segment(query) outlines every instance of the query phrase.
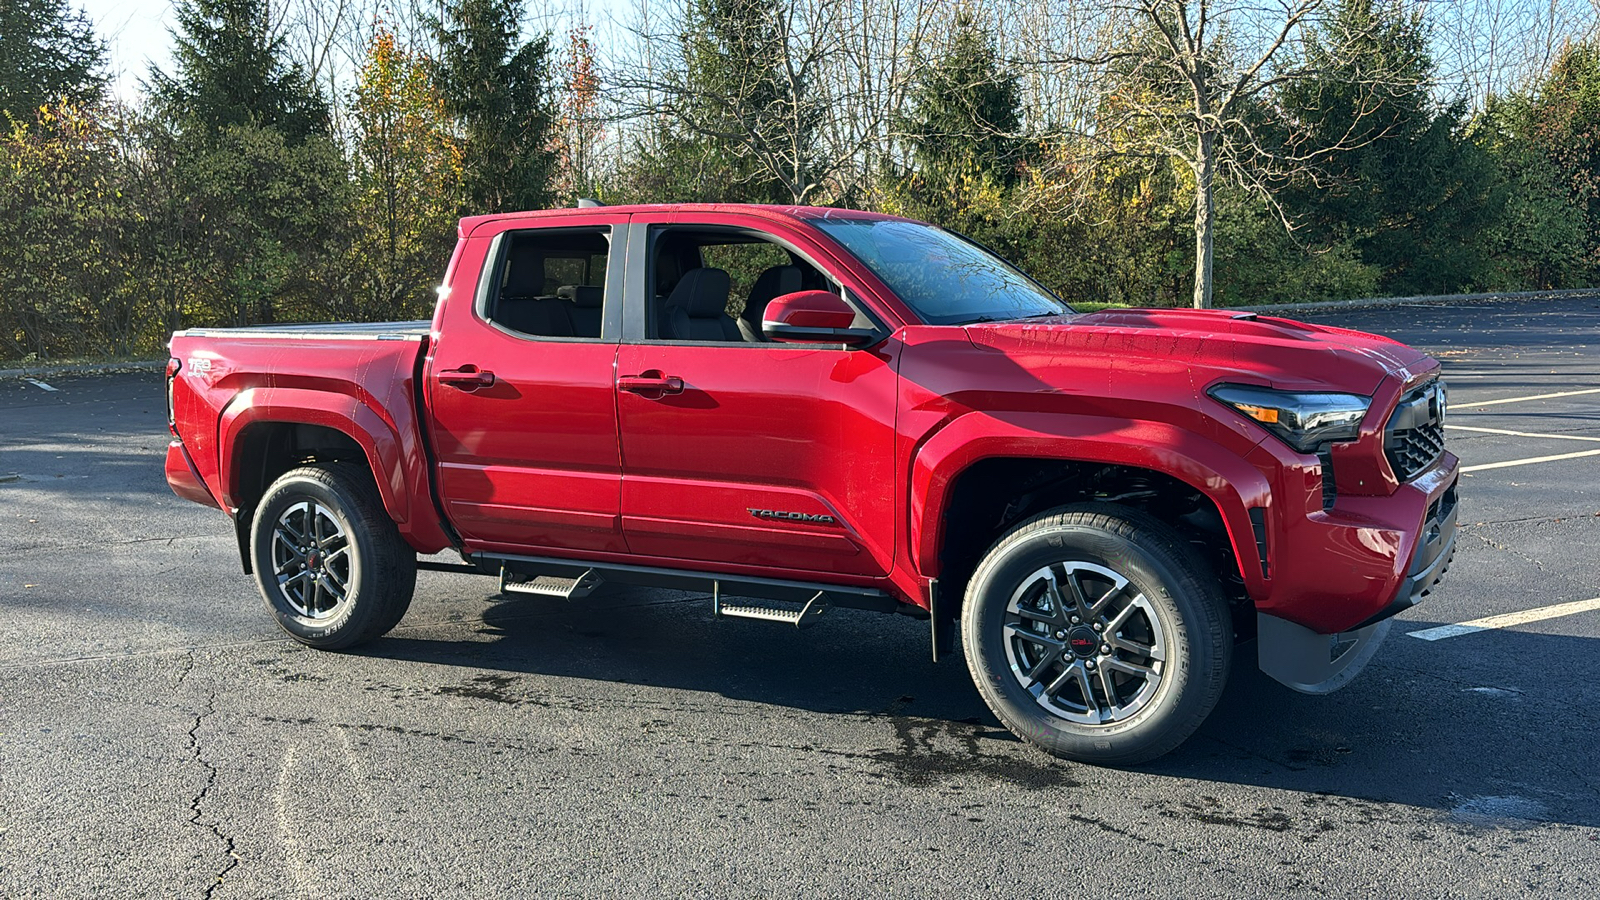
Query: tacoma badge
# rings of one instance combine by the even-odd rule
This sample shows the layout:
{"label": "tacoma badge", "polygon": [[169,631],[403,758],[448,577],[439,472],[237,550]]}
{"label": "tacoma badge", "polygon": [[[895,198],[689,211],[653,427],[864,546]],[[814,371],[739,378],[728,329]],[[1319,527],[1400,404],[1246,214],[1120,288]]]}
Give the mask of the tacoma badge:
{"label": "tacoma badge", "polygon": [[810,514],[798,512],[769,510],[767,509],[747,508],[751,515],[757,518],[775,520],[781,520],[827,524],[832,524],[836,521],[833,516],[824,514]]}

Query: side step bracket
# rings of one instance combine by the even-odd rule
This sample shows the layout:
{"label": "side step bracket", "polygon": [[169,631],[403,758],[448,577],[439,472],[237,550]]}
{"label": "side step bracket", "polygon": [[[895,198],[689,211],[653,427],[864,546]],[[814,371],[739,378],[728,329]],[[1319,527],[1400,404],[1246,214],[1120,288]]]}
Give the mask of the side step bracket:
{"label": "side step bracket", "polygon": [[712,595],[714,616],[720,617],[755,619],[792,624],[797,628],[804,628],[813,623],[831,607],[825,591],[819,591],[799,609],[786,608],[746,602],[735,604],[723,602],[719,582],[714,581]]}

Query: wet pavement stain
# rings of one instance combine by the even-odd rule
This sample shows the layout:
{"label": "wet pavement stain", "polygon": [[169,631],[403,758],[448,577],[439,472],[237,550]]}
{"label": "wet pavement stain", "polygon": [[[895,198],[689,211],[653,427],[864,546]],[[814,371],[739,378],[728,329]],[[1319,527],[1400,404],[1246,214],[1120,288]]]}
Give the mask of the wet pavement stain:
{"label": "wet pavement stain", "polygon": [[460,685],[448,685],[435,688],[435,694],[485,700],[510,705],[520,705],[526,698],[513,695],[508,689],[517,681],[516,677],[504,675],[479,675]]}
{"label": "wet pavement stain", "polygon": [[[1047,758],[1031,759],[1019,756],[984,754],[980,742],[991,737],[991,731],[981,725],[892,715],[888,719],[894,730],[897,746],[893,749],[854,753],[823,751],[832,755],[871,760],[883,765],[891,778],[908,787],[925,787],[965,775],[974,775],[1034,791],[1075,787],[1081,783],[1070,777],[1067,764]],[[1016,742],[1008,742],[1014,749]]]}
{"label": "wet pavement stain", "polygon": [[590,711],[590,705],[576,698],[544,696],[530,693],[519,693],[512,688],[520,681],[516,676],[486,674],[476,676],[461,684],[436,686],[430,690],[435,696],[450,696],[492,702],[514,707],[527,706],[582,712]]}
{"label": "wet pavement stain", "polygon": [[1164,818],[1186,819],[1204,824],[1227,826],[1240,829],[1251,828],[1282,833],[1293,829],[1293,821],[1281,808],[1260,806],[1254,813],[1234,814],[1224,809],[1219,801],[1210,797],[1202,797],[1200,803],[1183,802],[1180,809],[1162,809],[1157,813]]}
{"label": "wet pavement stain", "polygon": [[389,724],[369,723],[327,722],[305,717],[295,718],[278,717],[267,715],[257,715],[250,717],[262,723],[302,726],[315,726],[348,730],[372,734],[381,732],[398,735],[403,737],[435,739],[446,743],[458,743],[464,745],[479,745],[490,748],[502,748],[528,753],[546,753],[555,752],[556,747],[532,745],[493,740],[483,741],[452,733],[412,728]]}

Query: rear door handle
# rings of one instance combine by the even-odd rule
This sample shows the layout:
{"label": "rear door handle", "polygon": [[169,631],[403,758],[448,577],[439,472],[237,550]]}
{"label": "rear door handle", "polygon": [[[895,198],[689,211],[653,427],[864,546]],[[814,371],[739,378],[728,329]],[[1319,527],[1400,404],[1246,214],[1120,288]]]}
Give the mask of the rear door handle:
{"label": "rear door handle", "polygon": [[684,380],[677,376],[668,376],[657,370],[652,369],[637,375],[617,377],[617,385],[620,390],[631,392],[650,398],[655,398],[669,394],[681,394],[684,389]]}
{"label": "rear door handle", "polygon": [[438,373],[438,378],[441,383],[469,392],[482,388],[493,386],[496,381],[494,373],[488,370],[479,370],[475,365],[465,365],[458,369],[445,370]]}

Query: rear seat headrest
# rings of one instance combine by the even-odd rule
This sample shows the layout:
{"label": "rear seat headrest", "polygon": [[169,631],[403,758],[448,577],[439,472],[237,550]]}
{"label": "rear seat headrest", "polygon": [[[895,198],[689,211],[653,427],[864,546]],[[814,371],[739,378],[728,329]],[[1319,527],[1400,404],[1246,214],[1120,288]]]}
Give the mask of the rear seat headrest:
{"label": "rear seat headrest", "polygon": [[559,287],[556,294],[560,299],[571,301],[578,308],[600,308],[603,301],[603,288],[598,286],[565,285]]}
{"label": "rear seat headrest", "polygon": [[531,298],[540,295],[544,280],[540,258],[524,255],[510,260],[509,268],[501,295],[505,297],[522,298]]}

